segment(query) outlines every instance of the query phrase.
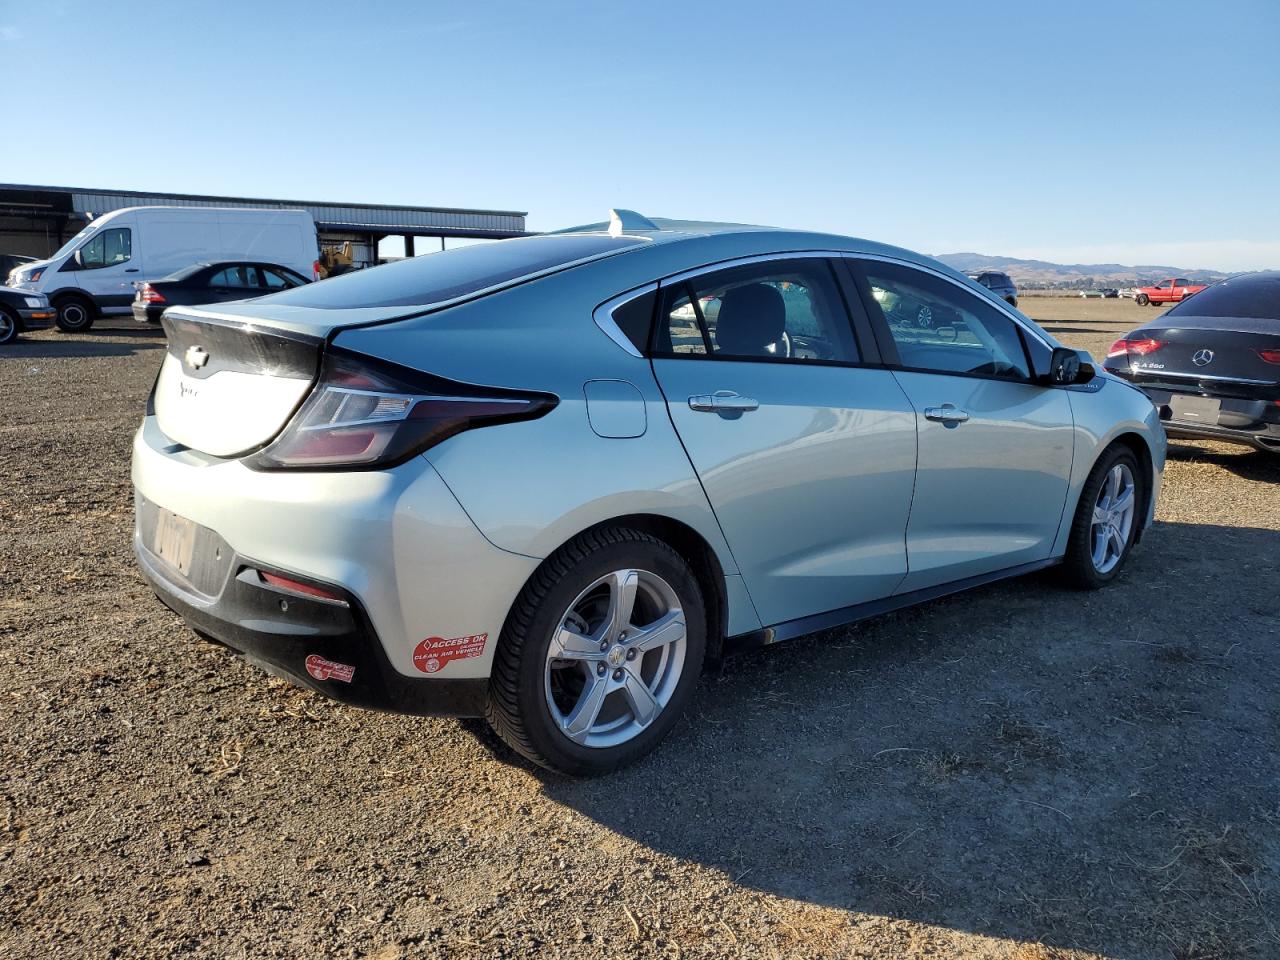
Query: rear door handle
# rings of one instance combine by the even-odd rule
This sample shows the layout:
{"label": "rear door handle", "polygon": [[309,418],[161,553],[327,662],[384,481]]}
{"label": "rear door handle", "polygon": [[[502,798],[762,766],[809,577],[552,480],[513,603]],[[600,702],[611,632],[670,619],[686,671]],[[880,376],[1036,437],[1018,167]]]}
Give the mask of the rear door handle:
{"label": "rear door handle", "polygon": [[942,423],[949,426],[958,425],[969,420],[969,415],[964,411],[957,408],[952,403],[945,403],[939,407],[926,407],[923,412],[926,419]]}
{"label": "rear door handle", "polygon": [[139,268],[126,268],[125,272],[132,273],[139,272]]}
{"label": "rear door handle", "polygon": [[697,395],[689,397],[688,404],[692,410],[703,412],[714,412],[729,415],[753,411],[758,409],[760,403],[752,398],[742,396],[732,391],[722,390],[710,395]]}

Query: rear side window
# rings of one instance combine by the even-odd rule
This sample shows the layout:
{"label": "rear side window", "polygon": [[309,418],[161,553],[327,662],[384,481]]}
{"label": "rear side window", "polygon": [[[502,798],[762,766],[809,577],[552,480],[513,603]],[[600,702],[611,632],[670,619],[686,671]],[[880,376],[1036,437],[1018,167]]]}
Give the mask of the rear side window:
{"label": "rear side window", "polygon": [[881,313],[905,368],[941,373],[956,373],[1006,379],[1030,379],[1029,363],[1015,322],[986,301],[941,278],[908,267],[868,260],[863,266],[872,297],[867,309]]}
{"label": "rear side window", "polygon": [[536,236],[485,243],[412,258],[369,270],[358,271],[270,296],[271,302],[324,309],[426,305],[466,296],[478,291],[603,254],[621,251],[646,242],[640,238],[593,235]]}
{"label": "rear side window", "polygon": [[257,268],[249,266],[232,266],[217,272],[210,279],[208,285],[212,287],[239,288],[257,288],[261,286],[258,277]]}
{"label": "rear side window", "polygon": [[662,322],[670,344],[659,344],[659,353],[707,355],[728,359],[857,362],[859,358],[847,312],[828,263],[823,260],[795,259],[749,265],[697,276],[670,289]]}
{"label": "rear side window", "polygon": [[1280,320],[1280,272],[1260,275],[1235,277],[1215,284],[1176,305],[1168,311],[1167,316],[1223,317]]}

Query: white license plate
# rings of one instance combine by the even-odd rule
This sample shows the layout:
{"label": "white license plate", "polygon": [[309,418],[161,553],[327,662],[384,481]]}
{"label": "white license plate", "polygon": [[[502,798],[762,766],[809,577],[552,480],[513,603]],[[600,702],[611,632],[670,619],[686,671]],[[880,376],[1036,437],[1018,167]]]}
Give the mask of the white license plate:
{"label": "white license plate", "polygon": [[1217,425],[1221,402],[1219,399],[1203,397],[1178,395],[1174,394],[1169,401],[1172,414],[1172,419],[1177,420]]}
{"label": "white license plate", "polygon": [[162,508],[159,509],[153,543],[153,552],[168,564],[184,575],[188,575],[190,571],[197,529],[196,523]]}

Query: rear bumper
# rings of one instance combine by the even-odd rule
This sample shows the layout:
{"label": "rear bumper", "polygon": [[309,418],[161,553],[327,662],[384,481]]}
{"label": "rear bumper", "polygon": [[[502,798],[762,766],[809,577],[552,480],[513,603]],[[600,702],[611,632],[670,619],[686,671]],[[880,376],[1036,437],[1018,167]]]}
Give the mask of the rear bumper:
{"label": "rear bumper", "polygon": [[[1196,389],[1181,391],[1135,383],[1149,398],[1157,410],[1167,435],[1173,438],[1215,440],[1246,445],[1263,451],[1280,452],[1280,407],[1271,399],[1249,399],[1236,396],[1218,395],[1207,389]],[[1191,421],[1175,419],[1170,403],[1174,395],[1204,396],[1219,400],[1221,404],[1217,423]]]}
{"label": "rear bumper", "polygon": [[131,306],[133,316],[136,321],[146,323],[159,324],[165,305],[157,304],[140,303],[136,301]]}
{"label": "rear bumper", "polygon": [[[488,681],[494,649],[511,605],[540,560],[498,549],[480,533],[431,465],[421,456],[390,470],[341,472],[253,471],[237,460],[219,460],[194,453],[166,438],[153,417],[147,417],[134,440],[132,480],[141,505],[147,502],[203,528],[199,536],[222,550],[197,549],[188,575],[192,589],[174,592],[172,575],[162,596],[200,629],[239,649],[249,647],[240,601],[245,597],[279,599],[270,594],[246,593],[233,562],[323,585],[338,585],[358,615],[355,628],[344,625],[340,645],[347,652],[362,638],[379,670],[386,665],[403,679],[424,685],[463,679]],[[424,641],[484,636],[481,650],[449,660],[428,675],[426,662],[414,658]],[[286,625],[301,608],[291,601],[287,619],[278,608],[267,617],[246,618],[271,622],[266,637],[300,632]],[[144,549],[160,541],[147,531],[143,510],[138,511]],[[295,676],[306,666],[294,656],[289,665]],[[306,636],[326,637],[304,623],[300,628]],[[250,576],[248,587],[262,587]]]}
{"label": "rear bumper", "polygon": [[223,644],[266,671],[344,703],[362,707],[417,715],[482,716],[488,685],[484,678],[434,679],[405,677],[392,668],[365,612],[352,593],[339,589],[344,602],[317,599],[262,583],[257,575],[262,565],[233,554],[227,577],[216,597],[205,597],[193,590],[144,544],[140,533],[135,533],[134,550],[141,570],[160,600],[198,633]]}

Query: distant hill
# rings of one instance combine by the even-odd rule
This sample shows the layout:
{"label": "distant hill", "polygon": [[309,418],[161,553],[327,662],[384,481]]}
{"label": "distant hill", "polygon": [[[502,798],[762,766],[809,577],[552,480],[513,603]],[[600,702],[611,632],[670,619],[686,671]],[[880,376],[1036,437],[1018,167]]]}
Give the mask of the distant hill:
{"label": "distant hill", "polygon": [[1221,279],[1229,275],[1218,271],[1157,265],[1089,264],[1061,264],[1045,261],[986,255],[972,252],[935,255],[937,259],[962,272],[973,272],[983,270],[997,270],[1007,273],[1017,285],[1028,287],[1064,287],[1073,288],[1094,285],[1131,285],[1135,283],[1157,282],[1170,277],[1183,277],[1193,281],[1209,282]]}

